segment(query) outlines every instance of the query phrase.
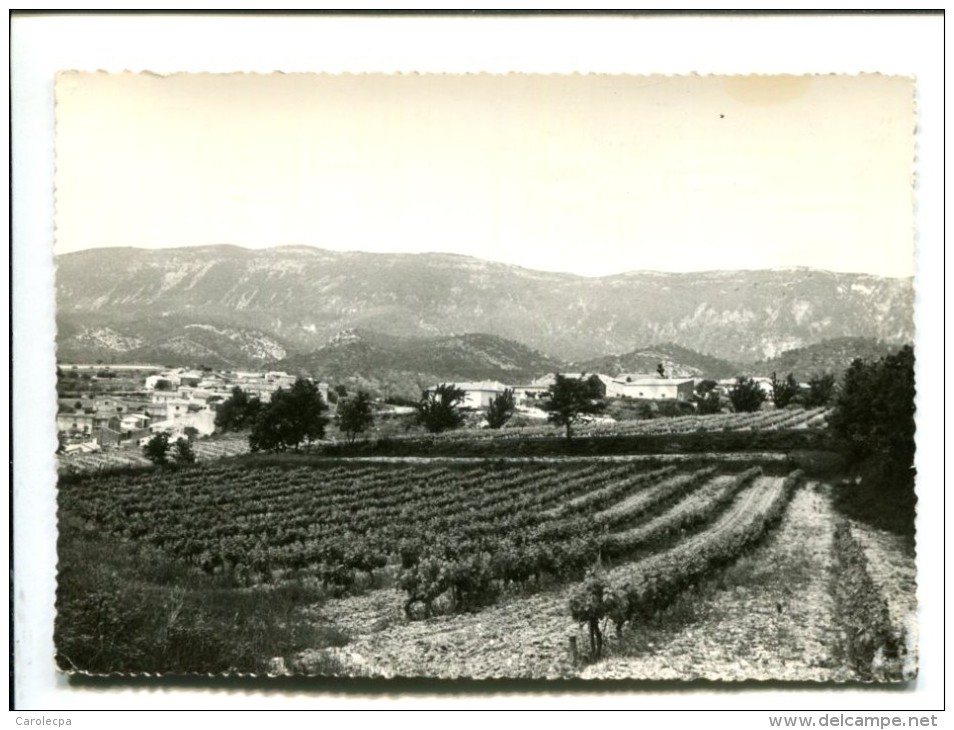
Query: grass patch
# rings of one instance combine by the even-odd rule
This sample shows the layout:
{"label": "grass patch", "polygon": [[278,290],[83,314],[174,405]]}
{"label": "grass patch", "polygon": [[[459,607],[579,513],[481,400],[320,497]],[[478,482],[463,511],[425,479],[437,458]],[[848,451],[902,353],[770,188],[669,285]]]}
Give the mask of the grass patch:
{"label": "grass patch", "polygon": [[323,594],[317,587],[298,582],[246,589],[226,578],[201,575],[168,559],[157,551],[105,539],[82,530],[65,518],[60,525],[57,613],[54,632],[58,665],[64,670],[97,674],[128,673],[186,674],[266,673],[274,657],[289,661],[303,649],[342,646],[348,642],[348,636],[334,626],[312,624],[301,609],[322,602]]}

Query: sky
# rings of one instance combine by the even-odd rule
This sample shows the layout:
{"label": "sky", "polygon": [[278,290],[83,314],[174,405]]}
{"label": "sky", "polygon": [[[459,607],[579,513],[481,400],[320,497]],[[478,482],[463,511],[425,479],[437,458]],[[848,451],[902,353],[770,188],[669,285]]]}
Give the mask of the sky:
{"label": "sky", "polygon": [[911,78],[872,75],[752,76],[181,74],[60,73],[56,85],[56,254],[103,246],[172,247],[228,243],[252,248],[306,244],[336,250],[457,253],[534,268],[595,276],[638,270],[685,271],[803,267],[909,277],[914,272],[914,87]]}

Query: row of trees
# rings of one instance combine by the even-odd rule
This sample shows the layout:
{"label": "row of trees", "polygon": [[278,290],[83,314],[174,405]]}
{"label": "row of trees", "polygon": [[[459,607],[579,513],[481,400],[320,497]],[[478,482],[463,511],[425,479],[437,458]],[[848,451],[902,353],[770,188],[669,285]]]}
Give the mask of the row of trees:
{"label": "row of trees", "polygon": [[163,466],[173,463],[180,466],[191,464],[195,462],[196,456],[191,443],[188,439],[180,438],[173,443],[168,433],[156,433],[143,447],[143,455],[157,466]]}
{"label": "row of trees", "polygon": [[[252,451],[286,451],[323,438],[329,419],[326,414],[328,407],[314,382],[300,377],[289,390],[278,389],[267,404],[236,386],[229,398],[220,405],[215,424],[220,431],[250,430],[249,440]],[[563,428],[567,439],[572,438],[573,428],[580,420],[600,414],[606,407],[604,386],[596,375],[578,378],[556,374],[547,394],[540,402],[540,407],[547,412],[548,422]],[[466,397],[464,391],[451,384],[442,384],[423,393],[417,405],[417,422],[433,434],[460,427],[465,419],[460,407]],[[812,377],[806,390],[801,388],[791,373],[781,379],[773,372],[771,397],[777,408],[783,408],[797,402],[809,407],[824,405],[831,401],[835,388],[835,378],[829,374]],[[374,425],[373,401],[367,392],[361,390],[350,398],[343,387],[335,390],[337,405],[336,423],[350,442]],[[757,411],[770,396],[753,378],[739,377],[726,396],[736,412]],[[506,389],[490,402],[485,416],[489,428],[501,428],[511,419],[516,409],[513,389]],[[696,387],[693,399],[700,414],[719,412],[724,405],[715,380],[703,380]],[[149,442],[158,463],[164,461],[171,445]],[[852,377],[862,377],[852,370]]]}
{"label": "row of trees", "polygon": [[[229,398],[220,406],[216,419],[216,427],[223,432],[250,429],[249,441],[252,450],[283,451],[323,438],[329,420],[326,415],[327,407],[314,382],[299,377],[289,390],[278,389],[267,404],[236,387]],[[601,412],[605,408],[602,385],[595,375],[585,379],[567,378],[558,374],[542,407],[549,412],[548,420],[566,429],[567,438],[571,438],[573,424],[583,417]],[[460,427],[464,421],[461,405],[466,393],[452,384],[441,384],[435,388],[425,391],[417,405],[416,421],[433,434]],[[374,424],[373,402],[368,392],[360,391],[350,398],[338,394],[336,423],[351,443]],[[486,418],[489,428],[501,428],[511,419],[515,411],[515,399],[513,389],[506,389],[492,400],[487,409]]]}
{"label": "row of trees", "polygon": [[[216,427],[223,432],[250,429],[249,441],[252,450],[276,451],[297,450],[303,445],[322,439],[330,419],[327,415],[328,407],[316,384],[309,379],[298,378],[289,389],[279,388],[273,393],[269,402],[264,404],[258,397],[251,397],[239,387],[233,388],[231,396],[220,405],[216,418]],[[339,428],[351,441],[372,426],[374,421],[372,399],[366,391],[360,391],[349,398],[344,387],[334,391],[337,408],[336,421]]]}
{"label": "row of trees", "polygon": [[[776,407],[781,409],[796,404],[802,405],[807,408],[821,407],[830,404],[835,394],[835,376],[829,373],[813,376],[808,382],[808,387],[803,389],[790,372],[785,378],[780,378],[773,371],[771,379],[771,395],[757,381],[747,377],[739,377],[726,395],[734,412],[753,412],[759,410],[770,398]],[[696,386],[693,398],[699,414],[710,414],[719,412],[723,407],[723,401],[716,389],[719,384],[714,380],[703,380]]]}
{"label": "row of trees", "polygon": [[[251,428],[250,443],[252,450],[283,451],[322,438],[329,419],[324,415],[327,407],[313,382],[299,378],[289,391],[278,389],[267,406],[236,387],[231,397],[220,406],[216,426],[223,431]],[[548,422],[563,428],[567,439],[571,439],[574,425],[581,420],[602,413],[606,407],[604,386],[595,374],[588,377],[575,378],[557,374],[540,406],[548,415]],[[417,407],[417,422],[433,434],[460,427],[464,421],[461,405],[467,395],[459,387],[445,383],[423,392]],[[343,389],[336,392],[338,404],[336,419],[338,426],[351,442],[374,424],[373,405],[369,393],[361,391],[349,399]],[[766,399],[766,392],[752,378],[739,378],[729,394],[733,409],[740,412],[758,410]],[[508,388],[493,398],[486,409],[487,426],[496,429],[503,427],[515,413],[514,390]],[[722,403],[714,380],[704,380],[696,387],[695,401],[701,414],[721,411]],[[773,373],[776,406],[783,408],[799,396],[799,387],[791,374],[784,381],[777,381]],[[809,394],[811,402],[829,398],[835,381],[831,376],[813,379]]]}
{"label": "row of trees", "polygon": [[[586,378],[569,378],[557,373],[546,397],[541,400],[540,408],[548,412],[548,422],[565,428],[566,438],[572,438],[572,426],[581,419],[601,413],[605,408],[604,387],[596,374]],[[464,419],[459,407],[465,397],[465,392],[453,385],[442,384],[424,393],[418,408],[418,422],[434,434],[460,426]],[[486,419],[488,427],[495,429],[503,427],[515,413],[515,397],[512,389],[506,389],[491,400],[487,408]]]}

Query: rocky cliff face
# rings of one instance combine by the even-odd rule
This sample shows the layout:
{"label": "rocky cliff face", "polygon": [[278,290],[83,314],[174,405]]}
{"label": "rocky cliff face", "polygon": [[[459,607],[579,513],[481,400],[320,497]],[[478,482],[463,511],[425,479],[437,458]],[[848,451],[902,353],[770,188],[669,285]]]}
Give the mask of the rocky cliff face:
{"label": "rocky cliff face", "polygon": [[678,274],[638,272],[595,278],[536,271],[454,255],[341,253],[305,247],[246,250],[229,245],[169,250],[96,249],[58,257],[57,294],[60,355],[128,353],[140,350],[207,350],[225,360],[269,361],[319,348],[340,331],[355,328],[405,337],[443,336],[480,332],[516,341],[556,359],[580,361],[668,342],[732,361],[756,361],[833,337],[869,337],[892,343],[913,342],[913,281],[811,270],[734,271]]}

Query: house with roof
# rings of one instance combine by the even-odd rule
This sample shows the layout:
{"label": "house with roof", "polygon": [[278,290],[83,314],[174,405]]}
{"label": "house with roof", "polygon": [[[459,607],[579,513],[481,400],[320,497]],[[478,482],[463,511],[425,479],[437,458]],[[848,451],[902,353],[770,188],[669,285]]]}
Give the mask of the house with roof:
{"label": "house with roof", "polygon": [[[558,374],[567,379],[587,379],[594,376],[599,380],[603,387],[605,397],[615,397],[615,394],[610,391],[614,388],[614,379],[607,375],[599,373],[577,372],[571,373],[560,373]],[[555,382],[557,373],[549,373],[534,380],[531,384],[536,387],[543,387],[546,391]]]}
{"label": "house with roof", "polygon": [[93,440],[100,444],[101,447],[118,447],[123,438],[123,434],[121,431],[107,427],[102,427],[94,430],[92,434]]}
{"label": "house with roof", "polygon": [[[502,394],[508,387],[498,381],[479,381],[475,382],[446,383],[464,391],[464,398],[460,404],[462,408],[480,409],[488,407],[495,397]],[[428,388],[429,393],[435,391],[438,386]]]}
{"label": "house with roof", "polygon": [[[773,388],[771,378],[762,376],[757,376],[751,378],[758,386],[771,402],[773,394]],[[723,379],[718,381],[718,390],[721,394],[728,395],[737,384],[737,378],[732,378],[728,379]]]}
{"label": "house with roof", "polygon": [[121,419],[121,430],[125,432],[133,432],[147,428],[151,418],[146,414],[137,412],[124,414]]}
{"label": "house with roof", "polygon": [[180,378],[178,372],[163,372],[163,373],[151,375],[144,379],[144,389],[149,390],[172,391],[179,387],[180,383]]}
{"label": "house with roof", "polygon": [[179,375],[179,385],[189,387],[197,387],[202,380],[206,377],[205,373],[201,371],[189,370],[181,371]]}
{"label": "house with roof", "polygon": [[531,384],[526,385],[517,385],[513,386],[515,406],[522,408],[535,408],[544,400],[549,391],[549,387],[545,385]]}
{"label": "house with roof", "polygon": [[694,380],[690,378],[662,378],[658,374],[651,376],[636,374],[618,376],[614,381],[613,390],[615,396],[637,399],[660,400],[668,399],[673,400],[690,401],[694,393]]}
{"label": "house with roof", "polygon": [[62,432],[92,434],[96,429],[107,428],[117,431],[121,431],[121,422],[118,414],[114,411],[90,411],[86,412],[62,413],[57,413],[57,429]]}
{"label": "house with roof", "polygon": [[164,432],[176,436],[186,436],[186,429],[194,429],[198,436],[211,435],[215,430],[215,412],[211,410],[202,410],[184,414],[178,417],[154,422],[149,425],[150,432],[154,434]]}

